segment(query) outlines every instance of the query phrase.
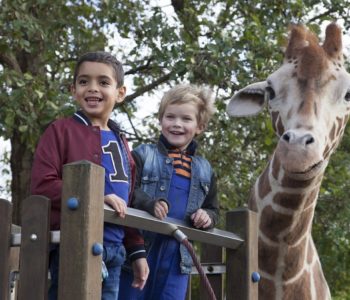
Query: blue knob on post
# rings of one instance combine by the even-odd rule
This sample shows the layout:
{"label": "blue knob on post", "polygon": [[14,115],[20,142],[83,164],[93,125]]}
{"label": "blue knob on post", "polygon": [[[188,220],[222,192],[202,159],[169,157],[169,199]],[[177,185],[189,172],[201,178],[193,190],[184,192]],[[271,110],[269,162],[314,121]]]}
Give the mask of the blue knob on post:
{"label": "blue knob on post", "polygon": [[252,276],[251,277],[253,282],[255,283],[260,281],[260,274],[257,272],[252,272]]}
{"label": "blue knob on post", "polygon": [[76,210],[78,208],[79,204],[79,202],[77,198],[73,197],[71,199],[70,197],[67,201],[67,207],[71,210]]}
{"label": "blue knob on post", "polygon": [[103,252],[103,246],[99,243],[94,243],[92,247],[92,252],[94,256],[97,256],[102,254]]}

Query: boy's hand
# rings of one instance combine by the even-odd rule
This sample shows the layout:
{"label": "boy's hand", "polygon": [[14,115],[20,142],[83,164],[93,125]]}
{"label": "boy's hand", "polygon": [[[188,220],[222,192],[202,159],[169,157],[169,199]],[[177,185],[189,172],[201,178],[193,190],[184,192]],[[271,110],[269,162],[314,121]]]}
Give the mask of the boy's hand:
{"label": "boy's hand", "polygon": [[135,260],[132,264],[134,278],[132,283],[132,287],[142,290],[144,287],[146,283],[149,273],[149,269],[148,264],[146,258],[140,258]]}
{"label": "boy's hand", "polygon": [[212,223],[211,219],[206,211],[202,209],[198,209],[196,212],[191,215],[191,219],[193,223],[193,226],[197,228],[208,228],[211,224]]}
{"label": "boy's hand", "polygon": [[126,211],[127,207],[125,201],[118,196],[114,194],[107,194],[109,195],[105,195],[104,200],[105,203],[112,207],[121,218],[125,218]]}
{"label": "boy's hand", "polygon": [[154,207],[154,215],[158,218],[162,220],[163,219],[167,216],[168,212],[168,206],[166,202],[161,200],[157,200]]}

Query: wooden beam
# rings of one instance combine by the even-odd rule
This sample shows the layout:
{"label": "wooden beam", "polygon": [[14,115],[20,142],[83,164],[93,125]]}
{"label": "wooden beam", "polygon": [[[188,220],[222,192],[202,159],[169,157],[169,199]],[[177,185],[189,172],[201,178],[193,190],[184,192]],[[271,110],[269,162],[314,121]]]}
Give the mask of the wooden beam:
{"label": "wooden beam", "polygon": [[[206,244],[201,244],[201,263],[222,264],[223,260],[223,248],[218,246]],[[206,274],[216,296],[217,300],[224,300],[224,284],[223,277],[224,279],[223,273],[214,273],[214,267],[210,268],[210,266],[206,268]],[[209,294],[201,280],[200,282],[200,299],[206,300],[210,300]],[[214,274],[210,274],[210,270],[212,270]]]}
{"label": "wooden beam", "polygon": [[163,220],[154,217],[146,212],[128,207],[126,216],[125,218],[121,218],[115,213],[113,209],[106,205],[104,207],[104,221],[112,223],[147,230],[167,235],[171,235],[177,227],[179,229],[188,237],[188,239],[228,248],[235,249],[242,245],[243,239],[234,233],[218,229],[203,230],[197,229],[184,221],[168,217]]}
{"label": "wooden beam", "polygon": [[48,267],[50,217],[50,201],[48,198],[41,196],[30,196],[22,202],[21,222],[22,226],[21,231],[20,271],[20,279],[18,287],[18,300],[36,300],[47,299],[48,281]]}
{"label": "wooden beam", "polygon": [[10,268],[9,264],[10,258],[11,236],[12,211],[12,203],[4,199],[0,199],[0,299],[5,299],[5,300],[9,299],[9,282]]}
{"label": "wooden beam", "polygon": [[258,272],[258,238],[257,217],[256,213],[245,208],[227,212],[226,217],[226,224],[227,230],[238,234],[245,242],[236,250],[229,249],[225,250],[227,254],[226,259],[226,299],[231,300],[235,299],[246,300],[254,300],[258,299],[258,283],[253,282],[252,277],[253,272]]}
{"label": "wooden beam", "polygon": [[92,249],[94,243],[102,244],[103,238],[103,213],[104,181],[104,168],[87,161],[81,161],[74,163],[65,165],[63,169],[63,188],[61,210],[60,262],[59,267],[59,285],[58,300],[76,300],[78,299],[91,300],[101,299],[101,279],[102,255],[93,256]]}

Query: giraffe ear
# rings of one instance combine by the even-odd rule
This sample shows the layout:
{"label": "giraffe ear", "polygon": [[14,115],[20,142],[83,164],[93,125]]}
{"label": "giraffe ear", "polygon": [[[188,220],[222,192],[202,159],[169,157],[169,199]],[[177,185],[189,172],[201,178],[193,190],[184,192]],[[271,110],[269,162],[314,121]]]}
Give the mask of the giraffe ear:
{"label": "giraffe ear", "polygon": [[266,81],[254,83],[240,90],[235,94],[234,94],[229,103],[227,107],[227,112],[229,116],[236,117],[256,115],[262,110],[264,105],[264,101],[265,89],[267,85]]}

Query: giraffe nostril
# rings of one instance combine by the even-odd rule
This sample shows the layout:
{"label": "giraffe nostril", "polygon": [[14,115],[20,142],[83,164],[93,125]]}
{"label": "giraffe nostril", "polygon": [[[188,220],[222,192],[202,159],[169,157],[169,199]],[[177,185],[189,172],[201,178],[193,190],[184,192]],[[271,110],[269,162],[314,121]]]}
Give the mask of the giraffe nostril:
{"label": "giraffe nostril", "polygon": [[315,140],[314,139],[311,135],[307,137],[306,138],[305,144],[308,145],[314,143]]}
{"label": "giraffe nostril", "polygon": [[290,140],[290,133],[288,132],[286,133],[284,133],[282,137],[283,140],[287,142],[291,141]]}

